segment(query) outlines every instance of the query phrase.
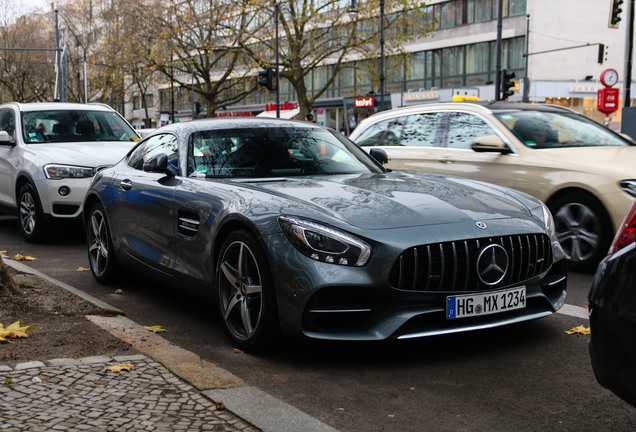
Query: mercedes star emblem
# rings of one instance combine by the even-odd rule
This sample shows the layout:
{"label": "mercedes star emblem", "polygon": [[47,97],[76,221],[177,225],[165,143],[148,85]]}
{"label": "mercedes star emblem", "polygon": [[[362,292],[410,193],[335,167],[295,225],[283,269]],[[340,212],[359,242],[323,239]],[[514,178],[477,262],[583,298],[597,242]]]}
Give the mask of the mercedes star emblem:
{"label": "mercedes star emblem", "polygon": [[495,285],[502,281],[508,271],[509,259],[508,254],[504,248],[497,244],[491,244],[482,249],[477,259],[477,270],[478,276],[482,283],[490,286]]}

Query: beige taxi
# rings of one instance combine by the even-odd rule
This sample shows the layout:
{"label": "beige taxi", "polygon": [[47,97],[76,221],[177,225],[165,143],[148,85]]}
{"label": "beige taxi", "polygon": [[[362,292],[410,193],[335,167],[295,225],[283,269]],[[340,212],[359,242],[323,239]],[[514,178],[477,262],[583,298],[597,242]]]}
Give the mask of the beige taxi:
{"label": "beige taxi", "polygon": [[547,204],[553,214],[557,235],[566,253],[572,270],[591,272],[606,253],[616,230],[636,198],[636,144],[629,139],[569,109],[552,105],[497,102],[451,102],[426,104],[384,111],[362,121],[349,138],[366,149],[381,147],[388,155],[387,169],[414,170],[467,177],[517,189],[538,198]]}

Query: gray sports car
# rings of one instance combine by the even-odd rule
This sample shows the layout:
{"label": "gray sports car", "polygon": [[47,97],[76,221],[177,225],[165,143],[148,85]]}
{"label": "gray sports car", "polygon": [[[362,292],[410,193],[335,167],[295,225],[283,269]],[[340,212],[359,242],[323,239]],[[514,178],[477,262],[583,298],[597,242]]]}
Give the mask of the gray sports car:
{"label": "gray sports car", "polygon": [[562,307],[566,293],[566,258],[555,236],[551,214],[539,200],[505,188],[457,177],[391,172],[381,165],[387,154],[375,149],[372,157],[340,134],[310,123],[271,119],[231,119],[205,120],[175,124],[157,130],[138,144],[123,160],[97,174],[85,199],[85,215],[91,271],[99,282],[108,283],[120,274],[120,267],[141,271],[168,283],[209,295],[215,300],[229,336],[237,347],[252,351],[267,348],[282,330],[284,335],[335,340],[364,340],[401,339],[487,328],[547,316]]}

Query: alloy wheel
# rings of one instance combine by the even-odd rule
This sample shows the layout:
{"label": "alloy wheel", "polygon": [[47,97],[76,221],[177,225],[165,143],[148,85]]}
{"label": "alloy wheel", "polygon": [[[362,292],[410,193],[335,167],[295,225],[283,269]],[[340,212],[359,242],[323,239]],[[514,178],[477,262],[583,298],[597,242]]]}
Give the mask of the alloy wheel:
{"label": "alloy wheel", "polygon": [[567,255],[568,259],[574,262],[579,262],[587,260],[597,253],[599,247],[601,242],[601,222],[596,214],[588,206],[576,202],[563,205],[554,215],[557,237]]}
{"label": "alloy wheel", "polygon": [[219,295],[221,310],[226,326],[233,336],[240,340],[249,340],[258,329],[261,322],[263,309],[263,288],[261,276],[256,258],[247,244],[241,241],[234,241],[224,251],[221,260],[219,278]]}
{"label": "alloy wheel", "polygon": [[109,236],[107,224],[103,214],[100,210],[94,210],[90,216],[90,225],[88,233],[88,251],[91,268],[96,275],[99,276],[103,275],[107,268],[109,256]]}
{"label": "alloy wheel", "polygon": [[20,222],[23,230],[28,236],[34,233],[36,227],[37,215],[37,209],[36,204],[34,198],[31,193],[25,191],[20,198]]}

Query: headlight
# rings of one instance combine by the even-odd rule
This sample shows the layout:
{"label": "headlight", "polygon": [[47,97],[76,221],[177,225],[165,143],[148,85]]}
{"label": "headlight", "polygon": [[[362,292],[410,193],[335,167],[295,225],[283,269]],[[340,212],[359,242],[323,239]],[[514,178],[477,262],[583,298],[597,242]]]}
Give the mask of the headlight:
{"label": "headlight", "polygon": [[293,217],[281,216],[279,220],[279,225],[289,241],[303,254],[312,259],[323,262],[347,266],[362,266],[366,264],[371,254],[371,248],[367,243],[348,234],[327,226],[306,220]]}
{"label": "headlight", "polygon": [[636,180],[624,180],[619,182],[620,187],[626,192],[632,196],[636,197]]}
{"label": "headlight", "polygon": [[549,235],[552,244],[553,260],[555,262],[567,257],[564,251],[557,238],[556,233],[554,220],[552,215],[546,205],[542,204],[543,218],[547,234]]}
{"label": "headlight", "polygon": [[50,164],[44,166],[44,172],[47,178],[56,180],[70,178],[88,178],[92,177],[95,173],[95,169],[93,168],[74,166],[66,165],[62,165]]}

